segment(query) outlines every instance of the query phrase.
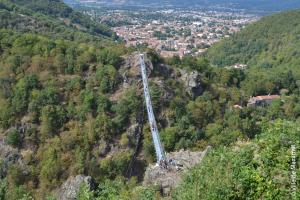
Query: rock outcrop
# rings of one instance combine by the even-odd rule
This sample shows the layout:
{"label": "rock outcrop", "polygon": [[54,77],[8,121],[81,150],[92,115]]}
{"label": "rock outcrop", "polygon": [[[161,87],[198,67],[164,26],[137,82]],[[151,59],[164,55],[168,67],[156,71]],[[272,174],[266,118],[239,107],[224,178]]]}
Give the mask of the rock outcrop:
{"label": "rock outcrop", "polygon": [[187,92],[194,97],[198,96],[202,94],[204,90],[202,85],[201,82],[201,78],[200,74],[196,71],[188,72],[184,70],[180,70],[180,74],[181,74],[180,78],[183,82],[185,85],[187,89]]}
{"label": "rock outcrop", "polygon": [[90,176],[78,175],[75,177],[71,177],[66,180],[59,189],[56,193],[56,195],[55,195],[58,200],[75,200],[77,194],[80,189],[80,188],[84,183],[88,188],[92,189],[93,185],[92,179]]}
{"label": "rock outcrop", "polygon": [[126,133],[130,142],[133,144],[137,143],[136,142],[136,137],[138,133],[138,132],[140,129],[140,124],[136,123],[132,124],[127,130]]}
{"label": "rock outcrop", "polygon": [[203,158],[211,147],[207,147],[206,151],[200,152],[196,152],[186,151],[182,150],[178,152],[174,152],[167,154],[166,158],[170,163],[167,168],[163,168],[157,164],[149,166],[146,170],[143,185],[156,185],[160,187],[164,195],[166,195],[181,182],[182,174],[188,170],[201,162]]}
{"label": "rock outcrop", "polygon": [[6,176],[7,170],[8,169],[10,165],[12,165],[16,163],[21,160],[21,156],[18,152],[18,150],[10,146],[5,144],[3,139],[2,141],[1,139],[0,144],[0,178],[2,178]]}
{"label": "rock outcrop", "polygon": [[[137,53],[134,54],[130,55],[125,58],[124,58],[122,66],[120,69],[120,72],[123,79],[123,87],[125,88],[133,84],[134,82],[142,80],[141,79],[139,54]],[[151,61],[146,57],[145,58],[145,62],[148,75],[151,74],[153,70],[153,66]]]}
{"label": "rock outcrop", "polygon": [[[175,70],[171,67],[165,64],[161,63],[154,66],[151,61],[146,56],[145,61],[147,73],[149,77],[149,81],[155,82],[160,88],[163,92],[164,97],[162,98],[168,102],[173,97],[173,93],[166,85],[164,81],[167,78],[175,79],[178,81],[182,82],[186,89],[186,92],[190,94],[193,98],[201,95],[204,91],[204,86],[201,80],[201,74],[196,71],[188,71],[184,69],[177,69]],[[122,87],[118,88],[122,91],[132,85],[140,85],[141,83],[140,62],[138,53],[134,53],[123,58],[123,62],[121,66],[119,71],[123,80]],[[117,97],[112,99],[118,99]]]}

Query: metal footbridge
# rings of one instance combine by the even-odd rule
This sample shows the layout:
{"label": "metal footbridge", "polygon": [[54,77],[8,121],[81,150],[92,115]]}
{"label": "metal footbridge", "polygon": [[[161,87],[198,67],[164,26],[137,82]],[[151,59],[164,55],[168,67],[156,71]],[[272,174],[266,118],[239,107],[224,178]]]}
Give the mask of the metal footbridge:
{"label": "metal footbridge", "polygon": [[149,91],[148,81],[146,68],[145,63],[145,57],[144,53],[139,55],[141,72],[143,83],[144,93],[146,104],[148,116],[151,132],[154,145],[157,159],[157,163],[159,164],[163,161],[165,160],[165,153],[162,145],[161,142],[157,126],[154,114]]}

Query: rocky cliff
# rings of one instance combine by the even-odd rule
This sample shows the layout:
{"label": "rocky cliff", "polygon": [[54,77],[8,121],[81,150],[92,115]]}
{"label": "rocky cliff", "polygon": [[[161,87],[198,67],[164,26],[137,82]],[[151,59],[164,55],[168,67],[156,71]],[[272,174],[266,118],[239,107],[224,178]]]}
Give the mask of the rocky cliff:
{"label": "rocky cliff", "polygon": [[211,147],[207,147],[203,152],[193,152],[186,150],[181,150],[177,152],[171,152],[166,155],[167,161],[169,162],[168,166],[164,168],[156,164],[148,166],[146,170],[144,179],[143,184],[147,186],[150,185],[155,185],[160,187],[164,195],[166,195],[182,181],[182,175],[197,164],[199,164],[202,160]]}

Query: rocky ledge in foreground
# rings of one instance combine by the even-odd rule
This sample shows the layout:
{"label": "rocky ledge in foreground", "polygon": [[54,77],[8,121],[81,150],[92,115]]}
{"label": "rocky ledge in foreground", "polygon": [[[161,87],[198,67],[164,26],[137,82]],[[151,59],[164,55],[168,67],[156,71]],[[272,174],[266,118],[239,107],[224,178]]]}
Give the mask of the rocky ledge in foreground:
{"label": "rocky ledge in foreground", "polygon": [[194,152],[181,150],[177,152],[168,153],[166,156],[167,160],[172,160],[171,164],[169,164],[167,168],[163,168],[155,164],[149,166],[146,170],[143,185],[147,186],[152,185],[156,185],[160,187],[164,195],[169,194],[170,190],[175,187],[180,183],[182,178],[182,174],[188,170],[201,162],[204,157],[211,147],[207,147],[204,152]]}
{"label": "rocky ledge in foreground", "polygon": [[78,175],[77,176],[68,178],[68,180],[62,184],[62,185],[56,193],[55,195],[58,200],[75,200],[77,194],[80,189],[80,187],[84,184],[90,189],[94,188],[93,187],[93,184],[92,179],[90,176]]}

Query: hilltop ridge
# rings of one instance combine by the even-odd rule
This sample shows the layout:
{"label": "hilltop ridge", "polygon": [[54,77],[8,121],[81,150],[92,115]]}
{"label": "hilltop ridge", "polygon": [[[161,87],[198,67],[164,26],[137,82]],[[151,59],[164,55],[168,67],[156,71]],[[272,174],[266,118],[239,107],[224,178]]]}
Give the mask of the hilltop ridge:
{"label": "hilltop ridge", "polygon": [[30,0],[19,0],[15,1],[1,0],[0,3],[0,15],[1,17],[0,24],[2,28],[13,28],[19,31],[23,30],[26,32],[33,32],[46,34],[49,36],[58,35],[66,37],[70,34],[69,38],[77,32],[86,33],[90,34],[97,37],[102,37],[115,39],[115,35],[113,33],[110,28],[105,25],[94,22],[88,17],[79,12],[75,11],[59,0],[45,0],[47,1],[40,0],[36,1]]}
{"label": "hilltop ridge", "polygon": [[208,52],[208,57],[214,65],[223,66],[231,65],[237,63],[242,63],[264,67],[274,67],[292,64],[293,61],[298,63],[297,59],[299,58],[298,54],[299,46],[300,18],[300,9],[296,10],[288,11],[264,17],[259,21],[249,25],[238,33],[229,38],[224,40],[210,48]]}

